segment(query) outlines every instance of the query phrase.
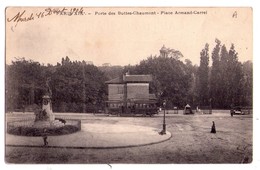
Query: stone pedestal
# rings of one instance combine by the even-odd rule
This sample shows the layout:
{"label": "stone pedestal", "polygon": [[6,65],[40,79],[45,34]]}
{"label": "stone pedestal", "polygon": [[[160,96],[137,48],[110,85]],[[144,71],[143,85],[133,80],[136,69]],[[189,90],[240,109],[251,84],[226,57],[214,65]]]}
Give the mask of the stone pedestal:
{"label": "stone pedestal", "polygon": [[46,96],[43,96],[43,99],[42,110],[46,112],[46,116],[48,117],[48,121],[54,121],[55,119],[55,115],[53,113],[51,104],[51,100],[49,96],[48,95],[44,95]]}
{"label": "stone pedestal", "polygon": [[61,127],[65,125],[65,124],[58,120],[55,120],[55,116],[52,110],[51,100],[49,96],[48,95],[44,95],[43,98],[42,109],[40,110],[35,111],[35,121],[33,127],[40,128],[46,128]]}

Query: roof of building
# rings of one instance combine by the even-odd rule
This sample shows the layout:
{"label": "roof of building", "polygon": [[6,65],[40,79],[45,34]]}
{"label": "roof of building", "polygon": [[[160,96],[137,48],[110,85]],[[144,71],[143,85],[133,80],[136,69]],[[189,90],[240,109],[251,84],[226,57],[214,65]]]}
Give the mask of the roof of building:
{"label": "roof of building", "polygon": [[127,76],[123,76],[125,77],[123,78],[125,82],[148,82],[152,81],[152,76],[150,75],[125,75]]}
{"label": "roof of building", "polygon": [[139,83],[146,82],[151,82],[152,80],[152,76],[150,75],[123,75],[123,77],[117,77],[117,78],[104,82],[107,84],[121,84],[129,82],[135,82]]}
{"label": "roof of building", "polygon": [[116,78],[115,78],[111,80],[106,81],[105,83],[108,84],[120,84],[124,83],[122,77],[118,77]]}

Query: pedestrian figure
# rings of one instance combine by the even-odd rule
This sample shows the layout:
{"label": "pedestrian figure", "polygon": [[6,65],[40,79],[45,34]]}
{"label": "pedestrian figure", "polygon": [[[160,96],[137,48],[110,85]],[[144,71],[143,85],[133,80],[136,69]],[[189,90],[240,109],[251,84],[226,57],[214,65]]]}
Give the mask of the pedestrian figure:
{"label": "pedestrian figure", "polygon": [[230,107],[231,107],[231,109],[230,114],[231,112],[231,117],[233,117],[234,111],[234,104],[232,103]]}
{"label": "pedestrian figure", "polygon": [[48,146],[47,136],[47,132],[46,134],[47,130],[45,128],[42,135],[44,143],[44,146]]}
{"label": "pedestrian figure", "polygon": [[234,111],[232,108],[230,112],[231,113],[231,117],[233,117]]}
{"label": "pedestrian figure", "polygon": [[216,129],[214,121],[213,122],[211,130],[211,133],[216,133]]}

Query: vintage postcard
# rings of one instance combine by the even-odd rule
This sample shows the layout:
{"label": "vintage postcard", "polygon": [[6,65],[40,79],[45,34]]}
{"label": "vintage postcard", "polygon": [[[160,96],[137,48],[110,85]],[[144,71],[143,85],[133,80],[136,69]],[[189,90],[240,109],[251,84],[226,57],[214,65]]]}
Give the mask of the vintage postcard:
{"label": "vintage postcard", "polygon": [[253,79],[253,9],[248,7],[210,8],[139,7],[101,7],[97,8],[83,7],[7,7],[5,13],[5,72],[5,162],[13,164],[163,164],[249,164],[253,162]]}

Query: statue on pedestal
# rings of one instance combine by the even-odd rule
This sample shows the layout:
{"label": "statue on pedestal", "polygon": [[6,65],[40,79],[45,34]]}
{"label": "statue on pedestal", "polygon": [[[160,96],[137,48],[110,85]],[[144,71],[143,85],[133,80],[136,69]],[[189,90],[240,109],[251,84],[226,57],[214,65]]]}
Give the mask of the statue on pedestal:
{"label": "statue on pedestal", "polygon": [[35,122],[42,121],[46,121],[51,122],[55,120],[55,115],[53,113],[52,109],[51,98],[52,92],[49,85],[50,78],[48,78],[46,82],[46,89],[45,94],[42,98],[42,109],[40,110],[36,110],[35,113]]}

